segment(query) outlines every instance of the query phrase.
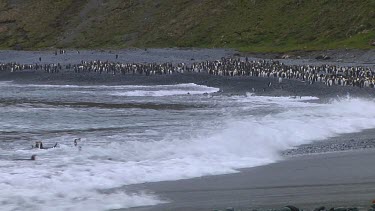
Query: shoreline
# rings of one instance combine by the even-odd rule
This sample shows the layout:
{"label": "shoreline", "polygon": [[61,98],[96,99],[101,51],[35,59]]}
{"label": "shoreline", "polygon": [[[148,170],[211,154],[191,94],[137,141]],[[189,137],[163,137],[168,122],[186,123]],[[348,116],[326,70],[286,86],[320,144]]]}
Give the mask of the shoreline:
{"label": "shoreline", "polygon": [[[240,169],[237,174],[211,176],[175,181],[139,184],[126,187],[126,191],[131,190],[138,191],[147,190],[168,200],[172,200],[172,203],[148,207],[125,209],[137,211],[156,210],[164,211],[169,210],[203,210],[224,209],[229,206],[237,209],[258,208],[280,208],[287,205],[293,205],[305,209],[310,209],[324,205],[328,207],[341,206],[369,207],[371,200],[375,198],[375,170],[371,163],[375,158],[375,149],[362,149],[375,147],[375,142],[372,138],[375,130],[367,130],[359,133],[346,134],[324,141],[299,146],[283,153],[284,159],[277,163],[246,169]],[[193,83],[212,87],[221,88],[217,95],[245,95],[255,90],[254,94],[262,96],[314,96],[319,98],[322,103],[332,100],[343,98],[348,96],[374,99],[375,95],[375,89],[344,86],[336,86],[328,87],[322,83],[309,84],[301,81],[284,79],[282,83],[278,83],[276,78],[270,78],[241,76],[235,77],[210,75],[203,73],[187,73],[181,74],[148,76],[140,75],[118,75],[91,73],[81,73],[77,74],[72,71],[63,71],[59,73],[50,74],[38,71],[26,71],[24,72],[0,72],[0,81],[11,81],[22,84],[33,83],[31,84],[78,85],[166,85],[185,83]],[[121,62],[144,62],[148,57],[153,61],[189,62],[202,61],[207,58],[214,59],[224,55],[232,55],[237,53],[221,49],[216,52],[212,50],[199,50],[153,49],[145,51],[138,49],[128,53],[133,50],[124,51],[120,56]],[[78,61],[83,58],[74,53],[54,56],[52,52],[17,52],[21,55],[18,59],[22,62],[28,54],[32,54],[28,61],[37,59],[39,54],[48,54],[41,62],[70,61]],[[306,62],[342,64],[350,62],[351,56],[346,60],[338,61],[333,59],[324,61],[301,57],[301,59],[283,59],[279,61],[297,63]],[[87,51],[87,58],[95,58],[101,56],[114,59],[115,52],[97,52]],[[369,58],[375,58],[375,51],[369,51]],[[367,60],[362,58],[356,64],[363,64]],[[181,51],[177,56],[172,56],[177,51]],[[274,55],[268,54],[269,60]],[[129,53],[129,57],[121,57]],[[330,152],[333,146],[335,152]],[[262,59],[258,54],[257,59]],[[191,59],[194,54],[194,60]],[[271,86],[267,85],[272,82]]]}
{"label": "shoreline", "polygon": [[175,181],[148,183],[130,186],[125,188],[127,189],[147,191],[154,194],[165,200],[170,200],[170,203],[147,207],[142,207],[126,209],[119,209],[125,211],[158,211],[181,210],[185,211],[224,210],[228,207],[232,207],[237,210],[266,209],[279,209],[289,204],[307,210],[312,210],[320,206],[333,207],[346,207],[369,208],[375,196],[375,173],[372,161],[375,157],[375,150],[371,150],[365,150],[308,155],[288,158],[272,164],[239,170],[239,173],[222,175],[208,176],[198,178]]}
{"label": "shoreline", "polygon": [[[114,76],[110,74],[86,73],[75,73],[71,71],[63,71],[59,73],[55,73],[51,74],[42,72],[30,71],[25,72],[0,73],[0,81],[12,81],[16,83],[23,84],[63,85],[106,85],[110,86],[115,85],[169,85],[185,83],[194,83],[198,85],[204,85],[221,89],[217,94],[232,95],[245,95],[248,93],[253,93],[260,96],[290,97],[305,96],[312,96],[317,97],[324,101],[328,101],[332,99],[337,99],[349,97],[371,98],[375,97],[375,90],[372,88],[361,88],[349,86],[333,86],[329,87],[322,83],[309,84],[306,82],[290,79],[285,79],[279,84],[277,78],[256,77],[248,76],[238,76],[234,77],[209,75],[205,73],[189,73],[166,75],[145,76],[143,75],[118,75]],[[271,82],[271,86],[267,85]]]}
{"label": "shoreline", "polygon": [[[371,66],[375,67],[375,49],[333,49],[310,51],[298,50],[281,53],[265,52],[241,52],[235,49],[229,48],[197,48],[191,47],[189,48],[136,48],[114,49],[63,49],[67,53],[59,54],[59,49],[31,50],[18,50],[4,49],[0,50],[0,62],[17,62],[21,64],[46,63],[59,63],[63,64],[70,63],[78,63],[82,60],[88,61],[100,59],[115,62],[129,62],[150,63],[155,62],[159,63],[168,62],[175,62],[173,63],[183,62],[188,64],[199,61],[212,60],[220,59],[222,57],[248,57],[251,59],[270,59],[282,61],[289,64],[325,64],[358,65]],[[325,59],[320,59],[319,56],[326,56]],[[42,62],[39,61],[39,57],[42,57]],[[119,57],[116,59],[116,54]]]}
{"label": "shoreline", "polygon": [[[0,72],[0,81],[14,81],[18,83],[52,84],[99,85],[168,85],[180,83],[193,83],[220,88],[222,94],[235,95],[244,95],[249,92],[255,93],[256,95],[275,96],[314,96],[327,99],[332,98],[351,96],[358,97],[375,97],[375,90],[368,88],[360,89],[356,87],[344,86],[346,87],[336,86],[328,87],[322,83],[315,83],[311,85],[306,82],[284,79],[280,85],[277,78],[271,78],[243,76],[237,76],[233,77],[209,75],[206,73],[190,73],[167,75],[155,75],[151,76],[137,75],[127,75],[123,76],[119,75],[91,73],[75,73],[71,71],[64,70],[59,73],[45,73],[42,71],[30,71],[10,73],[8,72]],[[149,49],[98,50],[83,50],[67,49],[65,54],[55,54],[55,50],[41,51],[28,51],[0,50],[0,63],[5,62],[18,62],[22,64],[73,64],[77,64],[83,61],[88,61],[97,60],[126,63],[159,63],[169,62],[173,64],[182,63],[189,64],[209,60],[218,60],[224,57],[239,57],[250,56],[249,60],[270,59],[276,60],[289,65],[302,65],[308,64],[319,65],[326,64],[342,66],[353,65],[353,60],[355,61],[354,66],[361,65],[373,67],[375,70],[375,50],[345,50],[309,51],[296,51],[288,53],[288,58],[284,59],[279,59],[282,54],[272,53],[244,53],[229,49],[175,48],[151,48]],[[324,60],[315,59],[317,55],[324,55],[328,55],[330,59]],[[272,86],[267,86],[271,82]],[[41,56],[41,62],[38,61]]]}
{"label": "shoreline", "polygon": [[154,206],[138,207],[127,209],[122,209],[118,211],[165,211],[180,210],[187,211],[224,210],[228,207],[232,207],[236,210],[251,210],[255,209],[262,210],[279,209],[289,204],[305,210],[312,210],[323,205],[328,209],[332,207],[356,207],[362,210],[367,210],[375,198],[375,169],[371,163],[375,156],[375,142],[374,138],[375,129],[368,129],[360,132],[345,134],[325,140],[297,146],[282,153],[282,159],[271,164],[242,169],[238,169],[239,173],[207,176],[196,178],[173,181],[156,182],[126,186],[125,189],[136,192],[145,191],[156,195],[169,203]]}

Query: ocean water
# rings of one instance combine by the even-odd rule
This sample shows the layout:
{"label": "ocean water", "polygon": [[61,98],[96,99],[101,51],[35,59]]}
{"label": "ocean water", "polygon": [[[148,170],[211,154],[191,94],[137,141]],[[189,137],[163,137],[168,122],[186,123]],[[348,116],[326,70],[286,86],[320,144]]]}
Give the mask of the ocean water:
{"label": "ocean water", "polygon": [[[0,210],[106,210],[168,203],[152,193],[127,191],[127,185],[151,182],[186,179],[200,176],[235,173],[241,168],[251,167],[268,164],[282,159],[280,155],[282,151],[299,145],[329,138],[345,133],[357,132],[366,129],[375,128],[375,100],[345,98],[333,100],[329,103],[319,103],[316,97],[262,97],[249,94],[245,96],[228,96],[217,94],[218,88],[187,84],[155,86],[92,86],[16,84],[12,82],[0,82]],[[50,147],[58,143],[58,147],[46,150],[31,148],[35,141],[43,141],[45,146]],[[37,161],[20,161],[14,159],[27,158],[37,154]],[[74,138],[81,138],[76,148],[73,143]]]}

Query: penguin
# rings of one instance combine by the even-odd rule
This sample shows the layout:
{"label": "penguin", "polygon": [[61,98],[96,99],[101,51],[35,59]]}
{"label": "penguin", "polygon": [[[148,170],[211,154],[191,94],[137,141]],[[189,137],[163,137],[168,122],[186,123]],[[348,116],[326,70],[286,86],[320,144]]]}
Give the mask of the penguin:
{"label": "penguin", "polygon": [[42,141],[38,141],[34,144],[36,145],[31,147],[33,148],[42,149],[49,149],[56,148],[58,145],[58,143],[54,143],[56,144],[52,147],[44,147]]}
{"label": "penguin", "polygon": [[74,140],[74,146],[77,147],[78,145],[78,141],[82,140],[80,139],[82,138],[77,138],[75,139]]}

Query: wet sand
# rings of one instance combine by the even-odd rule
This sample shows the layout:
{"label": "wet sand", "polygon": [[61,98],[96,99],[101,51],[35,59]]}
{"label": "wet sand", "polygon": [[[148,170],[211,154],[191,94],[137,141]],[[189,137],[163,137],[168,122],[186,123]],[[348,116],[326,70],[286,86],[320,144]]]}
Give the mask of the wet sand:
{"label": "wet sand", "polygon": [[166,182],[150,183],[132,186],[132,190],[147,190],[158,195],[163,199],[171,201],[170,203],[149,207],[126,209],[133,211],[163,211],[176,210],[183,211],[224,210],[228,207],[242,210],[280,208],[287,205],[293,205],[308,210],[324,205],[328,207],[348,206],[369,208],[371,200],[375,199],[375,169],[373,163],[375,156],[375,150],[362,150],[356,151],[342,152],[293,157],[280,162],[268,165],[241,170],[241,172],[236,174],[203,177],[194,179]]}

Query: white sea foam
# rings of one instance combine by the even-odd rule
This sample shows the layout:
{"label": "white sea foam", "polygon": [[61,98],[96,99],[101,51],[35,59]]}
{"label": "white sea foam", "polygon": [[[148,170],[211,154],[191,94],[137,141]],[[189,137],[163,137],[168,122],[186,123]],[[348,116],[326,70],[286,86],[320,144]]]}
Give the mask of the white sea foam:
{"label": "white sea foam", "polygon": [[140,90],[128,91],[122,92],[118,92],[112,93],[109,95],[118,96],[134,96],[132,97],[139,96],[154,96],[152,97],[161,96],[183,95],[194,95],[208,93],[213,93],[218,91],[218,89],[212,89],[196,90],[192,90],[186,89],[188,90],[158,90],[154,91]]}
{"label": "white sea foam", "polygon": [[[257,166],[275,162],[281,159],[280,152],[288,148],[318,140],[322,140],[340,134],[360,131],[364,129],[375,128],[375,104],[374,100],[352,99],[335,100],[328,104],[322,104],[305,101],[316,99],[312,97],[304,98],[247,96],[245,97],[229,97],[224,100],[240,102],[242,106],[246,106],[257,109],[269,105],[282,108],[281,112],[267,114],[258,116],[250,115],[237,116],[227,119],[211,133],[198,133],[194,136],[178,138],[165,135],[164,141],[127,141],[119,135],[105,138],[98,137],[82,142],[83,146],[82,152],[69,145],[62,145],[60,149],[43,150],[37,151],[38,157],[37,162],[18,162],[6,160],[0,161],[0,204],[4,205],[4,210],[21,209],[26,210],[47,210],[52,207],[56,210],[102,210],[162,203],[159,199],[151,194],[140,193],[134,194],[126,193],[126,188],[120,188],[125,185],[160,181],[184,179],[208,175],[234,173],[240,168]],[[15,152],[19,156],[27,157],[36,152],[24,150]],[[153,133],[160,134],[159,130]]]}
{"label": "white sea foam", "polygon": [[13,81],[0,81],[0,86],[5,86],[14,84],[13,83]]}
{"label": "white sea foam", "polygon": [[49,85],[27,84],[16,84],[10,81],[6,81],[4,82],[0,82],[0,86],[19,88],[28,88],[51,89],[55,89],[59,91],[68,90],[72,90],[84,94],[97,94],[101,92],[105,92],[105,94],[115,96],[163,96],[182,95],[186,95],[190,94],[193,95],[218,92],[221,89],[192,83],[171,85],[150,85],[146,86],[140,85],[116,85],[112,86],[102,85],[92,85],[88,86],[72,85]]}
{"label": "white sea foam", "polygon": [[189,84],[167,85],[145,86],[135,86],[129,87],[128,86],[126,90],[117,90],[113,92],[109,92],[109,95],[118,96],[149,96],[158,97],[162,96],[185,95],[189,95],[189,94],[193,95],[218,92],[220,90],[217,88],[204,86],[202,85],[198,85],[191,83]]}
{"label": "white sea foam", "polygon": [[[15,83],[12,81],[0,81],[0,86],[24,87],[28,87],[49,88],[60,88],[71,89],[75,88],[84,89],[108,89],[112,90],[119,89],[128,89],[137,88],[135,89],[148,88],[161,89],[166,88],[164,89],[177,88],[207,88],[207,86],[194,84],[194,83],[177,84],[173,85],[63,85],[41,84],[19,84]],[[218,88],[213,88],[216,89]]]}

